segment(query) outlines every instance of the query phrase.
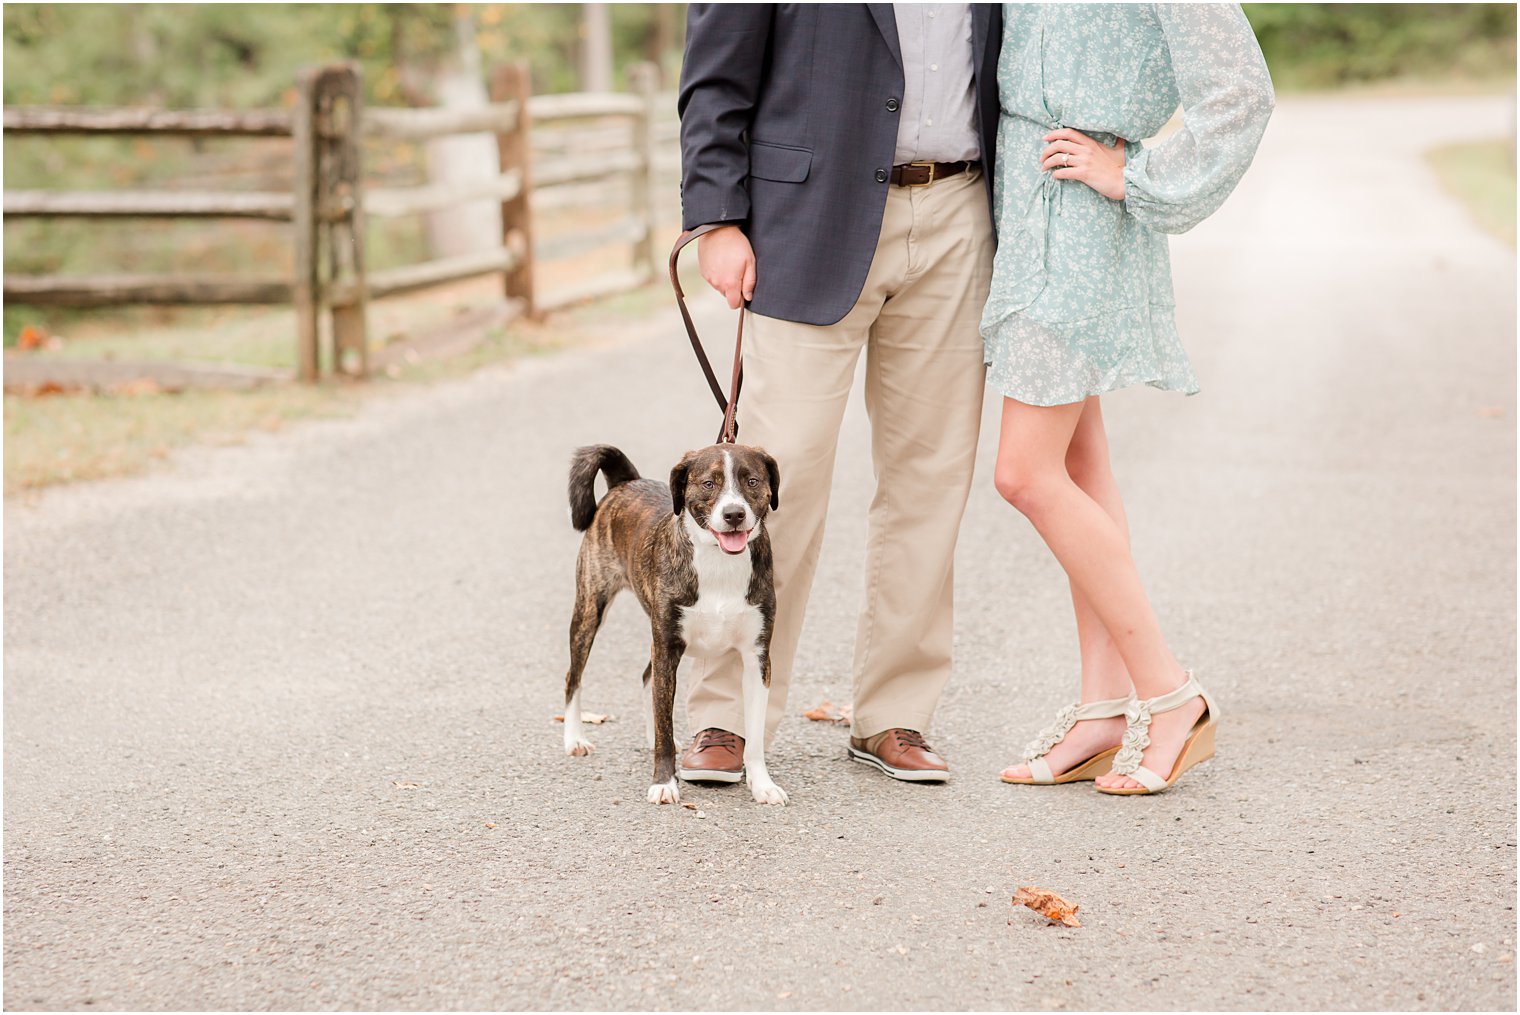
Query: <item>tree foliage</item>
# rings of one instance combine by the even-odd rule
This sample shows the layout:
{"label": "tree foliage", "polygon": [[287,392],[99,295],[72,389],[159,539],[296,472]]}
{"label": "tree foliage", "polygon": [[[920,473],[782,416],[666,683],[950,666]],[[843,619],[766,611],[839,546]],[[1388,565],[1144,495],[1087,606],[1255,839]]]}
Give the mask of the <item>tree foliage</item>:
{"label": "tree foliage", "polygon": [[1356,3],[1317,4],[1249,3],[1243,5],[1278,84],[1287,87],[1325,87],[1395,78],[1513,77],[1515,72],[1516,7],[1512,4]]}
{"label": "tree foliage", "polygon": [[[4,6],[5,104],[56,104],[260,107],[286,102],[299,67],[334,60],[356,60],[364,70],[368,100],[382,104],[429,103],[428,74],[453,51],[453,5],[424,3],[296,4],[8,4]],[[537,92],[576,90],[580,4],[470,4],[485,66],[523,59],[529,63]],[[614,62],[619,74],[632,62],[653,58],[669,69],[677,63],[681,28],[680,11],[660,13],[655,4],[618,4],[612,8]]]}

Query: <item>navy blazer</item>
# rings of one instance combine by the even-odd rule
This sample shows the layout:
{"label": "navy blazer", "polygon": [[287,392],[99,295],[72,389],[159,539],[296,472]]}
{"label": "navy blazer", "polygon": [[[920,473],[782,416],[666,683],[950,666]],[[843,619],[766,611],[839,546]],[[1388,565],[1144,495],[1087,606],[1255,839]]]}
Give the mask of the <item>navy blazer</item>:
{"label": "navy blazer", "polygon": [[[835,324],[852,309],[863,287],[880,232],[896,144],[904,83],[901,53],[892,4],[689,4],[685,54],[678,102],[681,119],[683,229],[720,221],[742,225],[756,255],[756,282],[751,309],[766,316],[815,325]],[[1001,37],[1001,6],[972,3],[976,112],[989,194],[998,114],[996,67]]]}

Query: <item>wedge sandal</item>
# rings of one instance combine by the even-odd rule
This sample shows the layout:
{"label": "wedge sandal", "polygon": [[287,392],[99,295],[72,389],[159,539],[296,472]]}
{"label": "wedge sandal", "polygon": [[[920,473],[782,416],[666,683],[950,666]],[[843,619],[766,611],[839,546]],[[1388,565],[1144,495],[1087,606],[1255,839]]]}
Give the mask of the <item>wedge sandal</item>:
{"label": "wedge sandal", "polygon": [[1053,785],[1092,780],[1111,771],[1111,761],[1120,748],[1111,748],[1099,753],[1076,765],[1059,775],[1054,775],[1045,757],[1079,721],[1123,716],[1135,700],[1132,697],[1069,705],[1059,711],[1053,723],[1043,731],[1025,748],[1022,760],[1030,769],[1031,777],[1026,779],[1011,778],[1006,775],[999,776],[1003,782],[1018,785]]}
{"label": "wedge sandal", "polygon": [[[1162,792],[1169,788],[1190,768],[1213,757],[1215,752],[1215,734],[1219,712],[1214,699],[1197,681],[1192,671],[1186,671],[1186,683],[1174,691],[1151,699],[1132,701],[1125,714],[1128,725],[1118,752],[1113,758],[1111,773],[1130,777],[1140,783],[1140,787],[1124,788],[1095,787],[1099,792],[1112,795],[1148,795]],[[1190,732],[1168,776],[1164,777],[1140,764],[1143,753],[1150,743],[1149,729],[1152,716],[1176,709],[1196,697],[1202,697],[1206,707]]]}

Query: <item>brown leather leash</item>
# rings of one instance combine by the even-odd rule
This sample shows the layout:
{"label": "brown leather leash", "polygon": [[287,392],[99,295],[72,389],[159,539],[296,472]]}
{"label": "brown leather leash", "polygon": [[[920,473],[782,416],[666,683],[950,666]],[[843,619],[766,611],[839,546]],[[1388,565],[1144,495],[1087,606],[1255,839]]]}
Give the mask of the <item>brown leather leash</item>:
{"label": "brown leather leash", "polygon": [[669,275],[689,339],[704,375],[724,416],[722,427],[716,443],[735,444],[738,427],[736,413],[743,378],[742,365],[742,344],[745,310],[740,310],[729,393],[726,397],[705,351],[685,302],[685,296],[678,277],[678,258],[681,251],[689,242],[728,223],[703,225],[681,233],[674,245],[669,258]]}

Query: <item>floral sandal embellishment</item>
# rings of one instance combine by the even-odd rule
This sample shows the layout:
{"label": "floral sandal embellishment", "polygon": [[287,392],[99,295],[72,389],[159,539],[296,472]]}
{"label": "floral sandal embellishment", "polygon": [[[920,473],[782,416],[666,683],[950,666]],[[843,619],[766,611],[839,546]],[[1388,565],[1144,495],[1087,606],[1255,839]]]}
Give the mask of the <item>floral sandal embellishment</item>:
{"label": "floral sandal embellishment", "polygon": [[1024,748],[1022,759],[1027,762],[1043,757],[1058,743],[1062,740],[1076,723],[1078,706],[1073,704],[1064,707],[1058,712],[1054,722]]}
{"label": "floral sandal embellishment", "polygon": [[1149,730],[1152,700],[1134,700],[1125,713],[1127,726],[1122,738],[1119,752],[1115,755],[1111,771],[1115,774],[1130,776],[1140,766],[1144,751],[1150,744]]}

